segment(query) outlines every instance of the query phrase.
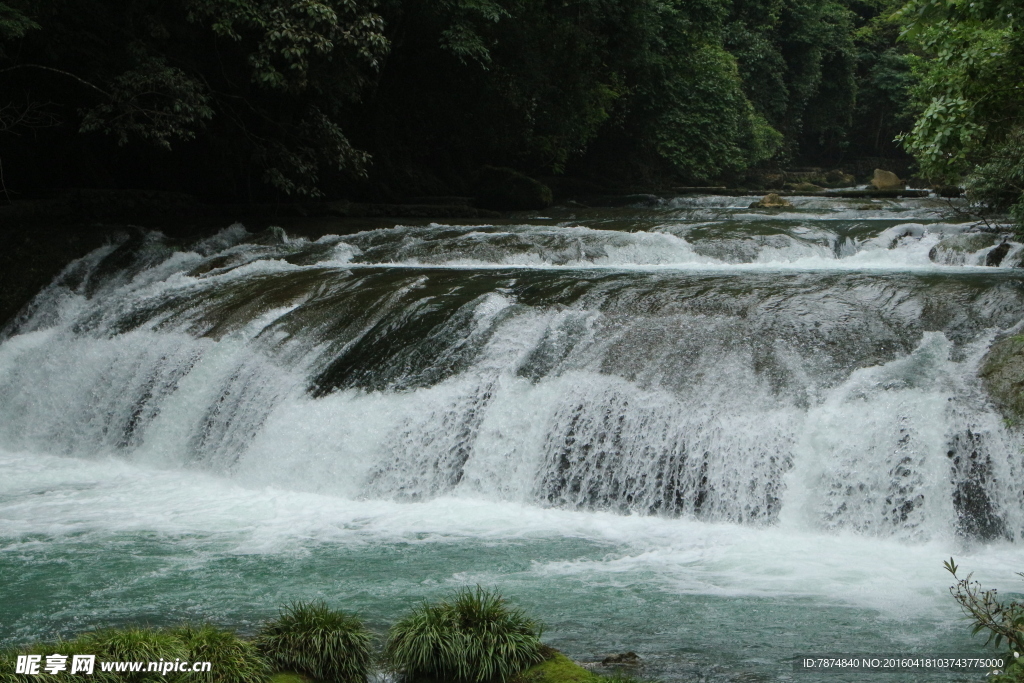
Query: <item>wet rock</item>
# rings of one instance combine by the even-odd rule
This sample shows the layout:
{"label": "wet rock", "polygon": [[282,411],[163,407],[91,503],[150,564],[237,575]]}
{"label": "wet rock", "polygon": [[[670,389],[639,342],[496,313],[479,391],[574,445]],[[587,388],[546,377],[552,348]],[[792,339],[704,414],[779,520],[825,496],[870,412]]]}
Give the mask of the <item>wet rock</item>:
{"label": "wet rock", "polygon": [[998,241],[998,237],[990,233],[962,233],[942,240],[930,250],[929,257],[933,262],[951,265],[965,265],[968,255],[992,246]]}
{"label": "wet rock", "polygon": [[486,209],[502,211],[529,210],[538,210],[546,208],[551,205],[553,198],[550,188],[536,180],[510,168],[485,166],[478,173],[476,185],[476,204]]}
{"label": "wet rock", "polygon": [[825,186],[832,188],[853,187],[857,184],[854,176],[837,169],[825,173],[824,182]]}
{"label": "wet rock", "polygon": [[957,515],[956,528],[959,534],[968,538],[984,540],[1003,539],[1012,540],[1004,518],[999,513],[999,508],[990,497],[987,484],[995,478],[992,459],[988,451],[985,437],[982,432],[969,428],[952,436],[947,446],[947,455],[949,459],[951,480],[955,485],[952,502]]}
{"label": "wet rock", "polygon": [[771,193],[756,202],[751,204],[749,208],[793,208],[792,204],[775,193]]}
{"label": "wet rock", "polygon": [[255,236],[249,241],[254,244],[273,246],[278,245],[283,245],[288,243],[289,239],[284,229],[279,226],[270,226]]}
{"label": "wet rock", "polygon": [[940,197],[947,198],[956,198],[963,195],[963,189],[956,186],[940,186],[933,189]]}
{"label": "wet rock", "polygon": [[789,191],[800,192],[814,192],[812,193],[822,192],[825,188],[810,182],[800,182],[796,183],[787,183],[783,188]]}
{"label": "wet rock", "polygon": [[630,665],[635,666],[641,664],[642,660],[635,652],[630,651],[628,652],[609,656],[604,658],[600,663],[605,666],[616,665]]}
{"label": "wet rock", "polygon": [[998,267],[1011,249],[1011,244],[1004,242],[991,250],[990,250],[986,256],[985,265],[991,267]]}
{"label": "wet rock", "polygon": [[871,183],[876,190],[890,190],[901,189],[904,187],[904,183],[896,174],[889,171],[875,168]]}
{"label": "wet rock", "polygon": [[979,374],[992,400],[1004,415],[1014,421],[1024,420],[1024,335],[1014,335],[997,340],[991,347],[982,362]]}

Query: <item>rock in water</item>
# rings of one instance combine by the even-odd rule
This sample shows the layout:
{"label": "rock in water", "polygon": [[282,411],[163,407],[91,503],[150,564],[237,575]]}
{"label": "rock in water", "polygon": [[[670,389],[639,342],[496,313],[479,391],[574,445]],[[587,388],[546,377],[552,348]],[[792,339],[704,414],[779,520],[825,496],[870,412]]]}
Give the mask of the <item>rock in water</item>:
{"label": "rock in water", "polygon": [[903,189],[905,184],[895,173],[880,169],[875,169],[871,183],[874,188],[878,190],[888,190]]}
{"label": "rock in water", "polygon": [[1024,416],[1024,335],[1014,335],[995,341],[983,360],[979,373],[993,401],[1007,417],[1019,422]]}
{"label": "rock in water", "polygon": [[631,652],[622,653],[606,657],[602,660],[601,664],[606,666],[611,665],[637,665],[641,663],[641,659],[635,652],[629,651]]}
{"label": "rock in water", "polygon": [[536,180],[510,168],[486,166],[479,170],[476,186],[476,197],[478,206],[487,209],[502,211],[529,210],[539,210],[549,207],[553,200],[550,188]]}
{"label": "rock in water", "polygon": [[1012,247],[1004,241],[1003,243],[990,250],[986,256],[985,266],[998,267],[1002,262]]}
{"label": "rock in water", "polygon": [[822,192],[824,188],[813,183],[807,182],[800,182],[798,183],[787,183],[784,187],[784,189],[797,192],[810,192],[815,193]]}
{"label": "rock in water", "polygon": [[782,198],[778,194],[772,193],[767,195],[758,201],[751,204],[749,208],[793,208],[793,205],[788,201]]}
{"label": "rock in water", "polygon": [[990,233],[966,233],[943,239],[929,251],[929,257],[933,262],[951,265],[965,265],[968,255],[992,246],[998,241],[998,237]]}
{"label": "rock in water", "polygon": [[837,169],[828,172],[825,176],[826,186],[835,188],[844,187],[852,187],[856,186],[856,180],[854,176],[846,173],[841,170]]}

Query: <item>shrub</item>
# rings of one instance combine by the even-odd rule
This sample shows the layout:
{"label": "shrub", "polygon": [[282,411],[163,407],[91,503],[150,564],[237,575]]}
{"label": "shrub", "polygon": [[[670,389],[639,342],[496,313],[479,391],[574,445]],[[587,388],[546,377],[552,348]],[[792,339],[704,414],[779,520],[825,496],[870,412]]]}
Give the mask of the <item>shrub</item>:
{"label": "shrub", "polygon": [[358,618],[342,612],[331,610],[322,600],[308,603],[298,602],[284,608],[277,619],[266,624],[257,635],[256,644],[271,664],[280,669],[294,671],[322,680],[346,683],[360,683],[366,679],[372,658],[370,646],[372,637]]}
{"label": "shrub", "polygon": [[498,593],[478,588],[460,590],[449,600],[417,607],[391,629],[385,651],[385,659],[408,680],[431,679],[456,681],[462,683],[480,683],[493,680],[506,681],[515,674],[544,659],[540,640],[541,626],[519,610],[511,608]]}

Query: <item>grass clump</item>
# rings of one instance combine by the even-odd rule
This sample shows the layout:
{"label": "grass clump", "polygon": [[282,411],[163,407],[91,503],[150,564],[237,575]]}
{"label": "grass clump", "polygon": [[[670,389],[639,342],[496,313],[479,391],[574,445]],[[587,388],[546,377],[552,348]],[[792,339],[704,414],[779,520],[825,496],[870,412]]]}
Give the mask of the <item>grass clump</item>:
{"label": "grass clump", "polygon": [[343,612],[332,610],[322,601],[298,602],[284,608],[278,618],[264,625],[255,641],[262,654],[276,669],[308,675],[316,679],[341,683],[361,683],[366,680],[372,660],[371,644],[372,636],[359,619]]}
{"label": "grass clump", "polygon": [[435,604],[422,604],[391,628],[384,655],[389,664],[408,681],[429,679],[470,683],[483,683],[487,681],[506,681],[530,666],[544,660],[545,656],[540,642],[541,626],[524,615],[522,611],[510,607],[498,593],[478,588],[460,590],[451,599]]}
{"label": "grass clump", "polygon": [[161,676],[159,672],[103,672],[99,663],[107,661],[172,661],[176,659],[189,660],[190,654],[182,641],[170,631],[141,627],[128,627],[119,629],[108,629],[82,634],[72,639],[53,642],[35,643],[20,649],[7,652],[1,657],[0,683],[38,683],[40,676],[14,674],[17,655],[42,655],[41,672],[47,656],[57,653],[67,656],[66,669],[56,674],[40,673],[48,680],[57,683],[82,682],[82,674],[69,674],[73,655],[96,655],[95,673],[87,677],[94,683],[148,683],[152,681],[168,682],[175,679],[182,674]]}
{"label": "grass clump", "polygon": [[183,644],[189,653],[189,662],[211,662],[210,672],[189,672],[188,677],[189,683],[268,683],[271,671],[270,666],[253,643],[240,638],[234,632],[209,625],[196,626],[184,625],[171,631]]}

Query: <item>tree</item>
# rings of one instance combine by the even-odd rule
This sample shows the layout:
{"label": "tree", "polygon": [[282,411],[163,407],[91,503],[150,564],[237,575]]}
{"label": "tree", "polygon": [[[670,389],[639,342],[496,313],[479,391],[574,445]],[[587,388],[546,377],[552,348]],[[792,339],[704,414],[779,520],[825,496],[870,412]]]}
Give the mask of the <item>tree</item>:
{"label": "tree", "polygon": [[[6,78],[5,92],[20,98],[42,90],[78,118],[81,133],[107,133],[121,146],[140,141],[166,150],[199,137],[233,161],[234,169],[219,169],[235,175],[245,174],[244,166],[256,163],[262,168],[262,180],[285,194],[317,196],[324,171],[334,170],[361,173],[368,156],[352,147],[339,124],[343,108],[358,100],[387,49],[381,18],[360,0],[189,0],[121,2],[114,0],[11,0],[12,5],[0,5],[0,77]],[[38,81],[49,78],[55,84],[39,86]]]}
{"label": "tree", "polygon": [[979,205],[999,211],[1010,209],[1019,222],[1024,220],[1024,92],[1019,85],[1024,77],[1024,35],[1019,26],[1020,3],[1010,0],[911,0],[900,13],[904,27],[904,39],[921,53],[914,66],[922,81],[914,90],[917,119],[911,132],[902,139],[906,148],[914,155],[924,176],[942,182],[965,182],[970,196]]}

